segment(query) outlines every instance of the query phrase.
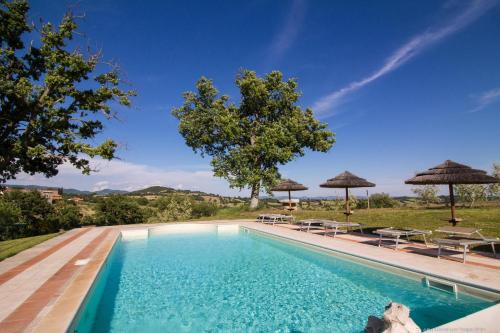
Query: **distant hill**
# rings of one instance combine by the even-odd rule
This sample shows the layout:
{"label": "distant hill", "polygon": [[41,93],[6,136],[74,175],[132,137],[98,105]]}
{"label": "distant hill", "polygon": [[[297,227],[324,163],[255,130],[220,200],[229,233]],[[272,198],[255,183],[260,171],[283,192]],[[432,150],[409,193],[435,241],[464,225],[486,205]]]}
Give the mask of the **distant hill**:
{"label": "distant hill", "polygon": [[222,197],[222,196],[215,194],[198,191],[175,189],[170,187],[160,186],[152,186],[139,190],[133,191],[128,193],[128,195],[140,196],[141,195],[161,195],[178,194],[195,195],[199,196]]}
{"label": "distant hill", "polygon": [[56,187],[52,187],[35,185],[19,185],[7,184],[4,186],[12,188],[18,188],[20,189],[23,188],[36,190],[34,189],[49,189],[56,190],[60,188]]}
{"label": "distant hill", "polygon": [[69,189],[64,188],[63,191],[64,194],[77,195],[90,195],[94,192],[84,190],[80,190],[72,188],[67,188]]}
{"label": "distant hill", "polygon": [[[80,190],[72,188],[63,188],[63,193],[70,195],[102,195],[121,194],[125,194],[129,192],[122,190],[104,189],[99,191],[94,191]],[[21,188],[37,190],[46,189],[58,189],[61,187],[54,187],[35,185],[20,185],[6,184],[7,187],[14,188]]]}
{"label": "distant hill", "polygon": [[131,195],[164,195],[174,193],[180,191],[169,187],[159,186],[152,186],[143,189],[130,192],[128,193]]}
{"label": "distant hill", "polygon": [[126,194],[130,192],[123,190],[121,190],[107,189],[103,189],[103,190],[92,192],[92,194],[97,195],[109,195]]}

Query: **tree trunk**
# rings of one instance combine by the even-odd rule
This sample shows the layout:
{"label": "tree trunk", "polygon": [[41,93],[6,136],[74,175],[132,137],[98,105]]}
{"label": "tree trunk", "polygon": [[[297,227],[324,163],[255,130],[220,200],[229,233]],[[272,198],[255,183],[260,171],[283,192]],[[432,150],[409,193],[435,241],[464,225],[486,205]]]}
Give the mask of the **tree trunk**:
{"label": "tree trunk", "polygon": [[258,206],[259,201],[260,183],[258,183],[253,185],[252,186],[251,193],[250,208],[252,209],[256,209]]}

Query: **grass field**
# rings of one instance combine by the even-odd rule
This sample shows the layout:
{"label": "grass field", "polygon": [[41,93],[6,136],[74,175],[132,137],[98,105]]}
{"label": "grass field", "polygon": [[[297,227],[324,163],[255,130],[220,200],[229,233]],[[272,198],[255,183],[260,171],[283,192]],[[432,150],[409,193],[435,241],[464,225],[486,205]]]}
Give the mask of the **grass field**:
{"label": "grass field", "polygon": [[[450,212],[449,208],[444,208],[420,209],[396,208],[364,209],[356,210],[351,217],[351,221],[365,224],[370,229],[374,229],[384,227],[414,228],[418,229],[433,230],[441,226],[450,225],[447,221],[450,216]],[[500,237],[500,206],[487,206],[475,208],[457,208],[457,216],[464,219],[457,225],[465,227],[474,227],[482,229],[484,235]],[[269,209],[262,209],[255,211],[250,211],[239,208],[227,208],[220,211],[209,219],[221,219],[254,218],[259,214],[264,213],[283,213],[283,210]],[[297,220],[309,218],[315,218],[330,219],[340,221],[344,221],[345,217],[341,212],[318,210],[299,210],[293,213]]]}
{"label": "grass field", "polygon": [[24,250],[32,247],[49,239],[61,234],[62,233],[54,233],[50,234],[31,237],[17,239],[4,241],[0,241],[0,261],[1,261],[20,252]]}

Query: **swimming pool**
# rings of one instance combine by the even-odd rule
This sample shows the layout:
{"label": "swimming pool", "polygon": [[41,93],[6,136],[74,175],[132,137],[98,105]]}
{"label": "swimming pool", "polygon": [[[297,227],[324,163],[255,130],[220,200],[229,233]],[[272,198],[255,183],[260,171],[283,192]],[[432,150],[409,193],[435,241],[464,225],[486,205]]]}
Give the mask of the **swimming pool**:
{"label": "swimming pool", "polygon": [[72,328],[78,332],[310,332],[362,332],[369,315],[381,315],[385,306],[392,300],[410,306],[412,319],[422,328],[432,328],[493,305],[493,301],[462,294],[457,295],[424,286],[421,281],[369,267],[337,256],[311,250],[289,242],[268,237],[242,229],[231,232],[218,233],[216,226],[199,233],[174,232],[162,235],[152,235],[145,239],[118,241],[92,289]]}

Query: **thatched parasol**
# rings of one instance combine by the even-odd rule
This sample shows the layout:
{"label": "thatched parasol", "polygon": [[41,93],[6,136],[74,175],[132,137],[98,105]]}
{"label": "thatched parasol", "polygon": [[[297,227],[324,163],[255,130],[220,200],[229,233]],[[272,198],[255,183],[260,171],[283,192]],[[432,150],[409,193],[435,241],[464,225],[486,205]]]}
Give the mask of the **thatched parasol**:
{"label": "thatched parasol", "polygon": [[422,172],[416,174],[416,176],[405,181],[405,184],[422,185],[448,185],[449,187],[451,212],[451,220],[448,220],[454,225],[461,220],[455,217],[455,204],[453,188],[453,184],[483,184],[500,183],[500,179],[487,175],[486,171],[471,168],[471,167],[448,160],[446,160],[441,164]]}
{"label": "thatched parasol", "polygon": [[282,181],[277,185],[270,190],[272,191],[281,192],[288,192],[289,204],[289,209],[291,212],[291,191],[298,191],[307,190],[308,188],[301,184],[294,181],[290,179],[287,179]]}
{"label": "thatched parasol", "polygon": [[348,188],[369,187],[374,187],[376,184],[369,182],[365,179],[357,176],[347,171],[342,173],[331,179],[329,179],[324,183],[320,185],[320,187],[327,188],[345,188],[345,196],[346,204],[345,202],[346,209],[345,214],[349,223],[349,217],[352,213],[349,206],[349,195]]}

